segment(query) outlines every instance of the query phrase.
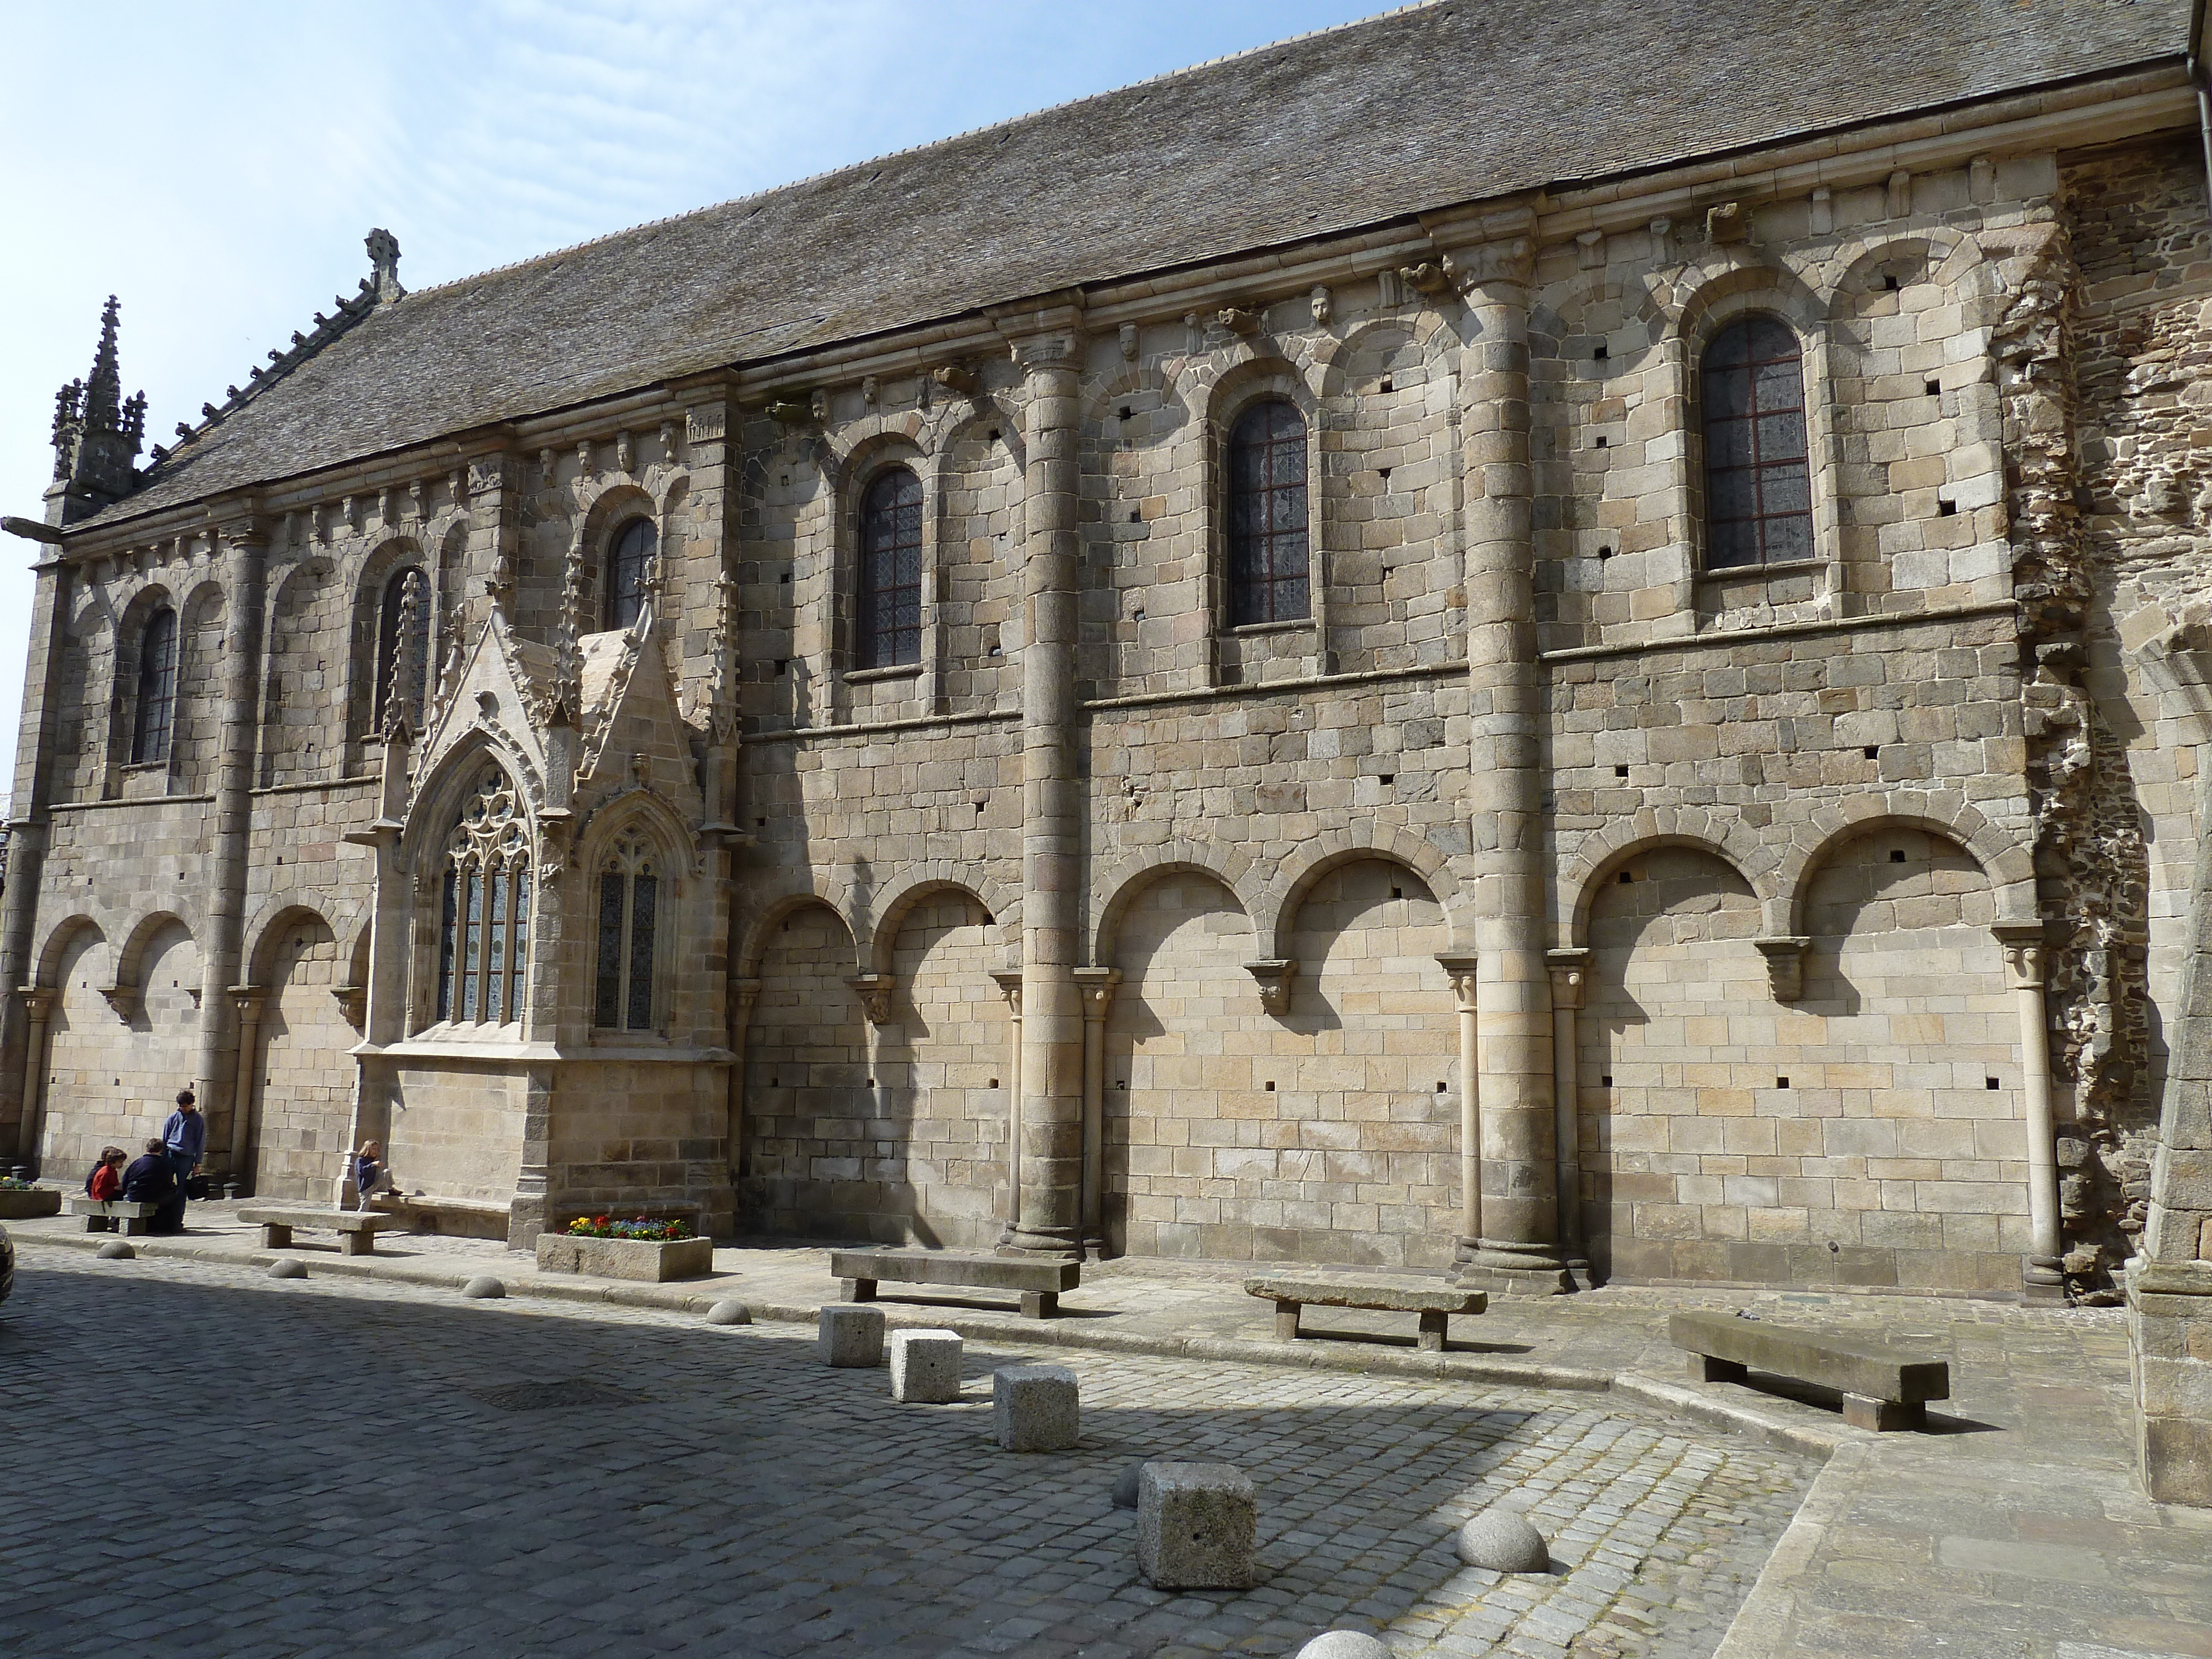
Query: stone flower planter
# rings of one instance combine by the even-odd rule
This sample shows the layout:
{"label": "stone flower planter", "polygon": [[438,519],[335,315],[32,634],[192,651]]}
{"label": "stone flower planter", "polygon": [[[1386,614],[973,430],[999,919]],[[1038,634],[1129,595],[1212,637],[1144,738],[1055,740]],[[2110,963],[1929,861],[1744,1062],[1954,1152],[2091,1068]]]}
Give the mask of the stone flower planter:
{"label": "stone flower planter", "polygon": [[62,1206],[62,1194],[58,1191],[34,1190],[0,1190],[0,1221],[22,1220],[58,1214]]}
{"label": "stone flower planter", "polygon": [[713,1240],[702,1237],[663,1242],[578,1237],[550,1232],[541,1235],[537,1243],[537,1263],[540,1272],[560,1272],[653,1283],[707,1276],[713,1272]]}

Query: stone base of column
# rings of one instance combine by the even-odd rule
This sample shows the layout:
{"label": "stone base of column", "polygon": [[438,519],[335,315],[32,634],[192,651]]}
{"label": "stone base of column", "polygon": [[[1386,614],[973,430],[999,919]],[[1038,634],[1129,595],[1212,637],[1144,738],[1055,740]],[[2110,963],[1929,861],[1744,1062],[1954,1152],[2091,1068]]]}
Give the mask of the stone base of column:
{"label": "stone base of column", "polygon": [[2148,1263],[2136,1260],[2125,1273],[2127,1305],[2132,1350],[2136,1442],[2141,1478],[2147,1494],[2155,1502],[2212,1509],[2212,1420],[2201,1405],[2212,1390],[2212,1266],[2204,1262]]}
{"label": "stone base of column", "polygon": [[1094,1261],[1103,1261],[1108,1259],[1109,1244],[1103,1233],[1094,1231],[1085,1235],[1081,1241],[1082,1251],[1085,1259]]}
{"label": "stone base of column", "polygon": [[1545,1297],[1570,1293],[1580,1288],[1558,1255],[1549,1247],[1505,1241],[1461,1239],[1457,1248],[1452,1278],[1455,1285],[1502,1297]]}
{"label": "stone base of column", "polygon": [[994,1253],[1001,1256],[1046,1258],[1061,1260],[1080,1260],[1083,1253],[1082,1242],[1073,1227],[1009,1225]]}
{"label": "stone base of column", "polygon": [[1569,1259],[1565,1264],[1565,1269],[1574,1289],[1578,1291],[1594,1289],[1595,1285],[1592,1266],[1588,1260],[1577,1257]]}
{"label": "stone base of column", "polygon": [[2062,1263],[2057,1257],[2032,1256],[2026,1259],[2023,1269],[2023,1290],[2026,1301],[2036,1304],[2064,1304],[2067,1298]]}

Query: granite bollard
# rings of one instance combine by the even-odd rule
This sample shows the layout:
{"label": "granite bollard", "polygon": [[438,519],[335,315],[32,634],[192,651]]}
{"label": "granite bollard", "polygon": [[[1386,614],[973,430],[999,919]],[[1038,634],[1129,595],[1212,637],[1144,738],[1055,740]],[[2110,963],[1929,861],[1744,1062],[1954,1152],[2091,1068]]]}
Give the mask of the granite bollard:
{"label": "granite bollard", "polygon": [[889,1347],[891,1395],[897,1401],[911,1403],[949,1403],[960,1399],[963,1340],[958,1333],[940,1329],[906,1329],[891,1333]]}
{"label": "granite bollard", "polygon": [[871,1368],[883,1364],[885,1320],[879,1308],[849,1304],[825,1304],[819,1310],[817,1355],[824,1365],[843,1368]]}
{"label": "granite bollard", "polygon": [[1065,1366],[1033,1364],[1004,1368],[993,1374],[994,1435],[1001,1449],[1019,1453],[1071,1449],[1077,1446],[1079,1432],[1079,1390],[1074,1373]]}
{"label": "granite bollard", "polygon": [[1160,1589],[1247,1589],[1258,1582],[1256,1559],[1256,1492],[1249,1477],[1231,1465],[1156,1461],[1143,1464],[1139,1481],[1138,1549],[1139,1571],[1149,1584]]}

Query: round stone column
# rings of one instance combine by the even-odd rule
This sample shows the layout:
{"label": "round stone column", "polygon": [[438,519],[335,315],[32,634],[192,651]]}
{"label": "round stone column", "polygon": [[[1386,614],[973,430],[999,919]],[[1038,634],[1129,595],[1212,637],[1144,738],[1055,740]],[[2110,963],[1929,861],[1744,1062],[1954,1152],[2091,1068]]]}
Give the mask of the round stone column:
{"label": "round stone column", "polygon": [[1014,350],[1024,371],[1028,401],[1024,588],[1026,629],[1021,653],[1024,757],[1022,1021],[1018,1206],[1002,1249],[1066,1256],[1080,1254],[1085,1018],[1075,969],[1083,958],[1079,910],[1085,800],[1079,766],[1075,676],[1079,567],[1079,313],[1062,306],[1026,319]]}
{"label": "round stone column", "polygon": [[1480,1119],[1480,1235],[1459,1241],[1460,1278],[1502,1293],[1549,1294],[1571,1288],[1559,1249],[1551,988],[1547,961],[1541,808],[1541,725],[1545,714],[1535,649],[1528,316],[1530,243],[1518,238],[1486,245],[1460,263],[1471,320],[1461,373],[1470,702],[1469,816],[1475,879]]}

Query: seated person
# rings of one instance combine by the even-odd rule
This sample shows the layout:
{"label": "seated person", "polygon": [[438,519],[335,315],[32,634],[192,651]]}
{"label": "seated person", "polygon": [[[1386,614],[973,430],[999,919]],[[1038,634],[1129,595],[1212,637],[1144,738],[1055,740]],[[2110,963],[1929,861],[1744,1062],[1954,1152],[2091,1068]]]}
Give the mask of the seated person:
{"label": "seated person", "polygon": [[146,1152],[129,1165],[123,1175],[121,1197],[129,1201],[157,1205],[149,1231],[155,1233],[173,1233],[184,1231],[184,1198],[161,1138],[149,1139]]}
{"label": "seated person", "polygon": [[100,1159],[87,1179],[86,1188],[88,1195],[95,1200],[105,1201],[115,1200],[121,1195],[123,1174],[126,1155],[121,1148],[111,1146],[103,1149]]}
{"label": "seated person", "polygon": [[363,1211],[369,1210],[372,1194],[396,1191],[389,1168],[381,1160],[380,1142],[372,1139],[364,1142],[355,1156],[353,1173],[358,1194],[358,1207]]}

